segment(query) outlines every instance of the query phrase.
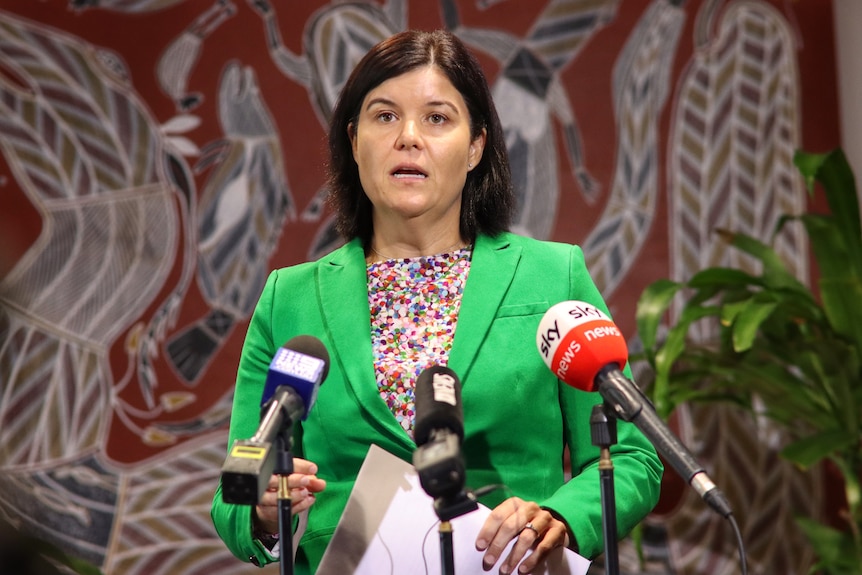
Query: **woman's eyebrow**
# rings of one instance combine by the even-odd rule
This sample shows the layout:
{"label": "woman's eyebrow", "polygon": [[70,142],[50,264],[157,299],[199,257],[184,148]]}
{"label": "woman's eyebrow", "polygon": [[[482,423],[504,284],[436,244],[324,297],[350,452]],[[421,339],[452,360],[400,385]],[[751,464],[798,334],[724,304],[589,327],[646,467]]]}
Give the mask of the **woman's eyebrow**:
{"label": "woman's eyebrow", "polygon": [[[377,97],[370,100],[367,104],[365,108],[367,110],[371,108],[375,105],[379,105],[396,107],[398,105],[393,101],[384,97]],[[449,108],[458,114],[459,111],[456,105],[447,100],[432,100],[425,103],[426,108],[427,107],[443,106]]]}

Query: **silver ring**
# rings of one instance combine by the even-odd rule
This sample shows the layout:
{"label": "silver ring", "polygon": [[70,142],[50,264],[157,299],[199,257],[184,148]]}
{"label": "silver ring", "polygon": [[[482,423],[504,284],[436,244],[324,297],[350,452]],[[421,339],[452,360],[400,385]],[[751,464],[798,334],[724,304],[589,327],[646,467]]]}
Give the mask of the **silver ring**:
{"label": "silver ring", "polygon": [[537,539],[540,535],[540,534],[538,530],[533,526],[531,522],[527,522],[522,531],[528,529],[532,530],[536,535]]}

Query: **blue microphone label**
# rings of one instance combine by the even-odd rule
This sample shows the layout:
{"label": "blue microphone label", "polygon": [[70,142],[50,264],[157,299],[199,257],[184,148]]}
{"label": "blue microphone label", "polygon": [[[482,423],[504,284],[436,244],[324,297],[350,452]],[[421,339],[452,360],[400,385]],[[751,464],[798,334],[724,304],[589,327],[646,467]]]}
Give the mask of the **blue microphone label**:
{"label": "blue microphone label", "polygon": [[308,381],[318,381],[321,377],[325,364],[323,360],[280,347],[271,364],[271,368],[285,374]]}

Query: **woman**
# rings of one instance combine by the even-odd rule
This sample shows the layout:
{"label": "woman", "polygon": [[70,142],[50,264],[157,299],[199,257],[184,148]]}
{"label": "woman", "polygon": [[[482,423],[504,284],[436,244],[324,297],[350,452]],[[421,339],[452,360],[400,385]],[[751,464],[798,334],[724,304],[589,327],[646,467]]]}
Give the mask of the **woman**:
{"label": "woman", "polygon": [[[506,232],[515,204],[502,130],[481,67],[456,37],[446,32],[407,31],[376,45],[359,63],[343,89],[330,124],[330,201],[347,244],[319,260],[276,271],[270,275],[250,324],[238,373],[229,441],[251,437],[259,422],[259,403],[269,362],[280,344],[299,334],[320,337],[331,356],[330,372],[307,419],[296,427],[295,472],[288,479],[294,512],[309,511],[307,527],[295,557],[297,572],[314,571],[336,526],[368,448],[372,443],[407,461],[412,461],[413,385],[419,373],[431,365],[448,365],[461,379],[465,429],[462,447],[470,488],[503,483],[511,495],[495,492],[480,500],[493,509],[475,541],[487,570],[497,566],[500,573],[528,572],[545,562],[550,550],[565,545],[591,558],[603,550],[597,447],[591,444],[589,418],[597,397],[557,382],[534,347],[538,322],[550,306],[564,300],[584,300],[608,310],[588,274],[579,247],[529,239]],[[619,531],[624,535],[652,509],[658,497],[662,467],[651,445],[631,426],[620,422],[618,441],[613,450]],[[238,557],[261,564],[272,561],[270,534],[277,532],[276,494],[269,491],[254,509],[222,503],[219,487],[213,503],[213,519],[222,538]],[[562,460],[568,445],[574,477],[566,481]],[[503,548],[516,537],[512,551],[503,557]]]}

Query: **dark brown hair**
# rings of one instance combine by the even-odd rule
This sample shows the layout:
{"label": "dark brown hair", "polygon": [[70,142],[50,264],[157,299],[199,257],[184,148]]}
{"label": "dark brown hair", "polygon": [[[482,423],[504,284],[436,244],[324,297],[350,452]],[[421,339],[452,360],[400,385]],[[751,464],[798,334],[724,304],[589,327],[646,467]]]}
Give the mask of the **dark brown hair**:
{"label": "dark brown hair", "polygon": [[392,36],[373,47],[355,67],[341,92],[330,122],[329,133],[329,204],[336,213],[336,229],[346,241],[359,236],[367,249],[372,235],[371,203],[361,186],[358,169],[353,157],[348,127],[356,123],[365,95],[383,82],[422,66],[433,65],[440,69],[463,97],[470,115],[472,140],[479,136],[483,128],[487,131],[482,161],[468,173],[462,196],[460,227],[461,237],[472,243],[478,233],[496,235],[508,229],[513,216],[515,201],[505,139],[486,79],[479,63],[462,42],[452,33],[443,30],[429,31],[409,30]]}

